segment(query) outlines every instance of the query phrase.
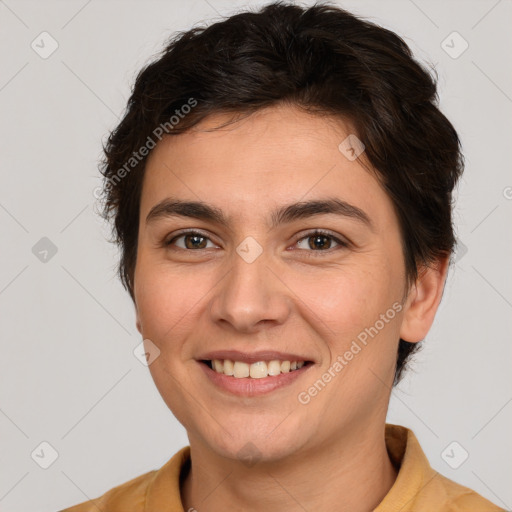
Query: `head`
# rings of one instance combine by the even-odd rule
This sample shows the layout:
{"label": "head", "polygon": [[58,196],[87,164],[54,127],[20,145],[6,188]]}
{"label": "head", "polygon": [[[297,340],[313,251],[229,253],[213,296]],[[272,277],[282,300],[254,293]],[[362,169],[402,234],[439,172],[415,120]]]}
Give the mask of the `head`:
{"label": "head", "polygon": [[[430,330],[441,296],[455,240],[452,223],[452,192],[464,168],[457,132],[437,107],[436,78],[414,59],[405,43],[398,35],[333,6],[302,7],[277,3],[255,13],[244,12],[205,28],[196,28],[172,38],[158,59],[138,73],[125,116],[105,144],[104,177],[105,218],[113,221],[115,240],[121,247],[120,276],[135,304],[138,330],[161,354],[149,367],[163,398],[193,438],[230,456],[256,436],[272,458],[324,441],[338,429],[385,417],[391,387],[400,381],[408,361]],[[225,393],[210,385],[201,362],[218,350],[246,353],[271,350],[305,360],[301,376],[282,388],[254,398]],[[278,426],[285,445],[269,434]]]}

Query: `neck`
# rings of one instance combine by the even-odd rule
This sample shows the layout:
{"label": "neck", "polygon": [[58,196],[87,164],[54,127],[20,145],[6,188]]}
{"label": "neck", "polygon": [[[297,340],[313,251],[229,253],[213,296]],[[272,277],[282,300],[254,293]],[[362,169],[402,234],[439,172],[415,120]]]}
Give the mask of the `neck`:
{"label": "neck", "polygon": [[185,510],[216,512],[228,509],[251,512],[265,510],[269,512],[276,510],[321,510],[327,512],[360,512],[372,510],[381,502],[396,480],[397,473],[389,458],[385,444],[384,427],[376,429],[346,433],[333,445],[332,440],[311,450],[277,462],[260,462],[250,467],[241,462],[221,457],[190,440],[192,467],[182,486],[182,499]]}

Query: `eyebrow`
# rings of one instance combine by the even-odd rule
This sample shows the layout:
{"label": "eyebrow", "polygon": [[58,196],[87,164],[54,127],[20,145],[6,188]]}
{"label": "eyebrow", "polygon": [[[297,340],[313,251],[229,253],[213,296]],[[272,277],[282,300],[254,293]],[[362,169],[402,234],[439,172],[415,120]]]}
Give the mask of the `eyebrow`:
{"label": "eyebrow", "polygon": [[[375,228],[368,214],[361,209],[337,198],[326,198],[294,203],[280,207],[272,211],[270,215],[272,228],[295,221],[323,214],[331,214],[356,220],[367,226],[373,232]],[[225,227],[229,227],[229,220],[221,209],[201,201],[186,201],[175,198],[167,198],[158,203],[151,209],[146,218],[146,224],[162,218],[173,217],[184,217],[213,222]]]}

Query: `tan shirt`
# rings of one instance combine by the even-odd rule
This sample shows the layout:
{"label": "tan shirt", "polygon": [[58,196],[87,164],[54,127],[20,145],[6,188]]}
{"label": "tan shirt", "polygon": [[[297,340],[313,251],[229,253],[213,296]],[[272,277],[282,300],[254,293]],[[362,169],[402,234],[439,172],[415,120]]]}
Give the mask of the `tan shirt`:
{"label": "tan shirt", "polygon": [[[374,512],[501,512],[505,510],[495,505],[472,490],[450,480],[431,468],[429,463],[412,430],[398,425],[386,424],[386,446],[392,462],[398,470],[398,476],[393,486]],[[184,512],[180,494],[180,475],[183,468],[190,463],[190,447],[185,447],[178,452],[160,469],[148,472],[110,490],[100,497],[66,509],[61,512],[157,512]]]}

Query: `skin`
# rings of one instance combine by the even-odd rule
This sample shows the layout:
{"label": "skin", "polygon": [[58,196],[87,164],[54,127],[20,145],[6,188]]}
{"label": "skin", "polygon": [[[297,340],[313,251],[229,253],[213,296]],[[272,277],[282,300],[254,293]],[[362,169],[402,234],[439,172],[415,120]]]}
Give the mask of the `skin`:
{"label": "skin", "polygon": [[[141,199],[138,249],[134,285],[138,331],[161,351],[150,367],[151,375],[166,404],[188,431],[193,465],[181,488],[184,510],[194,507],[198,512],[224,510],[311,510],[363,512],[376,507],[392,487],[397,474],[386,452],[384,433],[399,337],[415,343],[427,336],[442,295],[448,263],[446,259],[421,271],[419,280],[407,289],[398,220],[389,197],[364,166],[364,155],[350,162],[337,147],[354,130],[343,120],[310,115],[290,105],[261,110],[221,129],[212,130],[231,118],[227,114],[211,116],[190,131],[161,140],[148,158]],[[209,382],[195,358],[209,350],[234,349],[246,352],[267,349],[300,354],[316,363],[291,385],[260,397],[240,398],[220,391]],[[335,196],[365,211],[373,224],[373,230],[354,218],[323,214],[270,228],[269,212],[279,205]],[[361,332],[375,323],[396,302],[403,308],[308,404],[301,404],[296,397],[320,378],[349,347]],[[152,206],[169,197],[206,202],[222,210],[229,219],[229,227],[186,217],[168,217],[145,223]],[[199,229],[207,236],[207,249],[186,249],[184,237],[167,247],[162,243],[184,228]],[[264,250],[254,262],[248,264],[235,250],[248,235],[254,238]],[[317,227],[351,243],[344,248],[328,237],[321,249],[311,248],[306,235]],[[239,452],[250,443],[258,459],[249,466]]]}

